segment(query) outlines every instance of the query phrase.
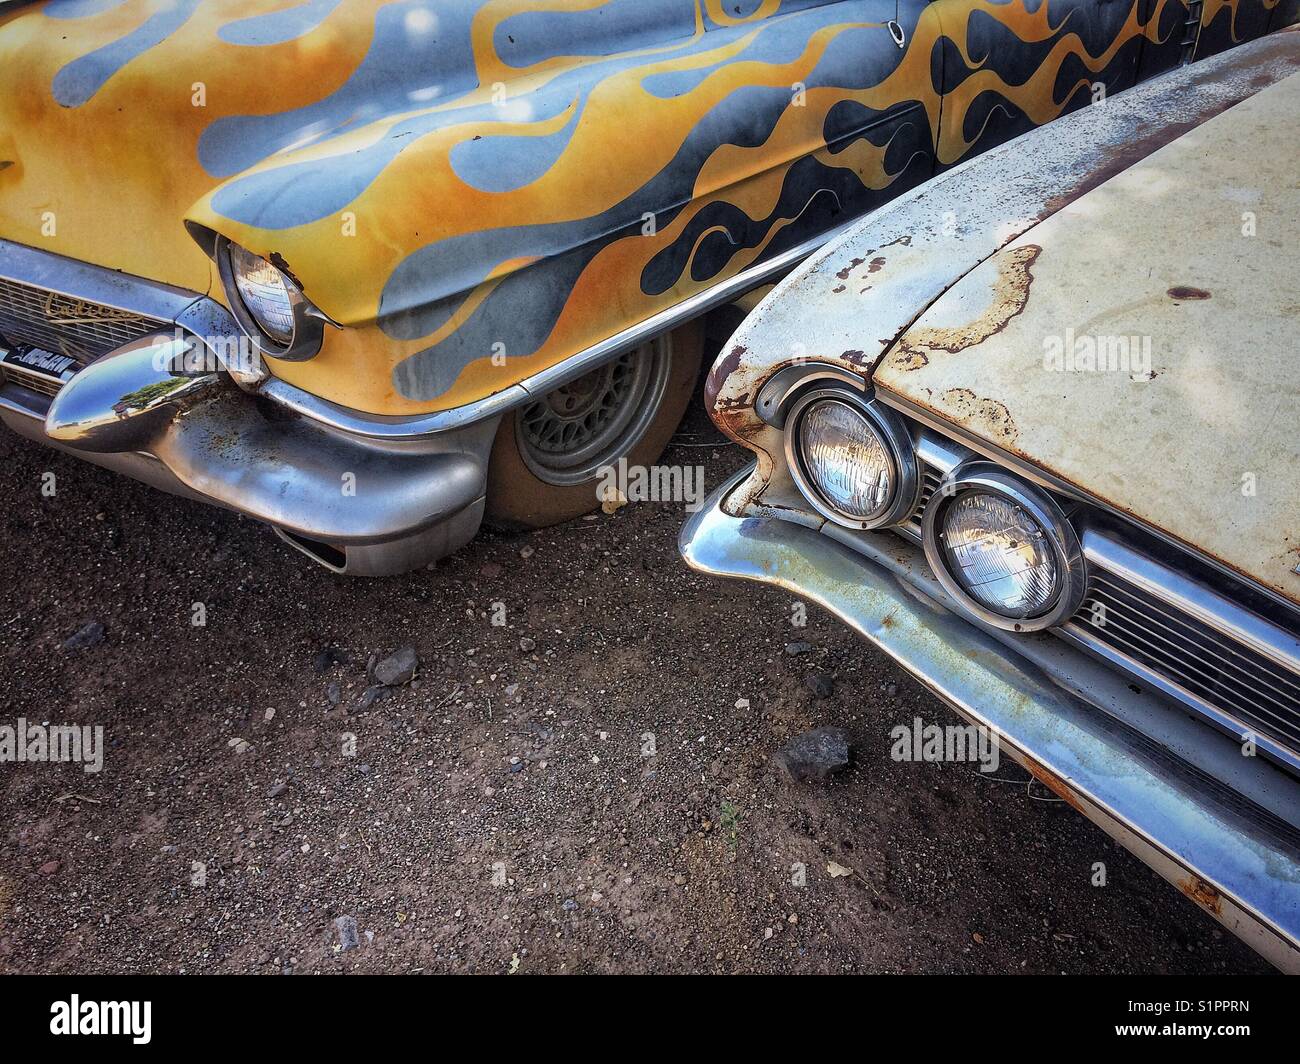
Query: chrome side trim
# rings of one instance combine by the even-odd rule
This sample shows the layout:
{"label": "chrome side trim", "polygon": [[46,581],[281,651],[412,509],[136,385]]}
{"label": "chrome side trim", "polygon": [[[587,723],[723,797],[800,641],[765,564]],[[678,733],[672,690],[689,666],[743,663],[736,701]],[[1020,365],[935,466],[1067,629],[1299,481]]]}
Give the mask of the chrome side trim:
{"label": "chrome side trim", "polygon": [[751,267],[679,303],[501,391],[463,406],[423,415],[391,417],[359,413],[306,392],[274,377],[261,386],[262,394],[286,407],[352,434],[387,440],[408,440],[458,429],[506,412],[582,376],[606,362],[729,301],[787,271],[827,243],[840,238],[862,219],[860,215],[843,225]]}
{"label": "chrome side trim", "polygon": [[1262,759],[1243,758],[1230,740],[1200,725],[1153,694],[1130,691],[1126,676],[1044,633],[1015,636],[1015,647],[944,606],[944,595],[916,547],[879,533],[836,532],[861,542],[860,548],[786,520],[731,517],[721,509],[722,500],[750,474],[746,470],[719,489],[683,528],[679,546],[689,566],[705,573],[777,585],[823,606],[904,667],[967,720],[993,730],[1003,750],[1277,966],[1300,973],[1300,908],[1295,902],[1300,869],[1300,782]]}

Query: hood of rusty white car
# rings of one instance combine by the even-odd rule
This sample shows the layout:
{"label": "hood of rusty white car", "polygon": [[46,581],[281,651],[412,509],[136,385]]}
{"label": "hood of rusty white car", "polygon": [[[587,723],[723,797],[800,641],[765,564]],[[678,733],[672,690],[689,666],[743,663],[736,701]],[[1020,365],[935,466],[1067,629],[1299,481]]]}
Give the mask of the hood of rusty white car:
{"label": "hood of rusty white car", "polygon": [[1028,461],[1300,604],[1300,498],[1298,494],[1300,394],[1300,193],[1292,147],[1300,141],[1300,75],[1293,75],[1206,122],[1112,178],[1024,234],[960,280],[905,332],[876,370],[876,387],[935,420],[959,426],[978,442]]}

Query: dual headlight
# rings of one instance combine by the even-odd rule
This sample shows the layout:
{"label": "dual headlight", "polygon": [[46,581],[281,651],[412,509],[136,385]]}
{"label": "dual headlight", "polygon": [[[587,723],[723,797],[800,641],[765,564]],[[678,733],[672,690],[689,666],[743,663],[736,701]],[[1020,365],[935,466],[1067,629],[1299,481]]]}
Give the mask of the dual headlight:
{"label": "dual headlight", "polygon": [[[1061,623],[1078,609],[1085,587],[1084,564],[1076,533],[1050,496],[995,465],[981,461],[964,463],[951,473],[925,507],[921,534],[928,562],[945,589],[970,615],[1007,630],[1030,631]],[[919,488],[918,462],[912,437],[894,410],[832,386],[805,392],[792,404],[785,419],[787,463],[793,479],[813,507],[832,522],[858,531],[901,524],[917,509]]]}
{"label": "dual headlight", "polygon": [[246,334],[261,354],[288,361],[300,361],[313,357],[319,349],[323,330],[323,317],[304,296],[295,280],[286,272],[267,260],[221,237],[216,243],[216,260],[232,311]]}
{"label": "dual headlight", "polygon": [[904,519],[916,505],[919,480],[914,449],[909,435],[895,412],[837,387],[819,387],[798,397],[785,417],[787,462],[791,475],[806,498],[824,517],[846,527],[862,530],[886,526]]}

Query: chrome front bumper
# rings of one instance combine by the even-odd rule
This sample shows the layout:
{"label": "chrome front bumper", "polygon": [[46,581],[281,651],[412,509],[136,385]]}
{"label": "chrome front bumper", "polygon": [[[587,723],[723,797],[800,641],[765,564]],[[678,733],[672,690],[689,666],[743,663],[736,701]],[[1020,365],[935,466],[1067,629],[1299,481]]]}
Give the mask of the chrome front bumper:
{"label": "chrome front bumper", "polygon": [[851,547],[817,530],[777,519],[729,516],[722,503],[747,472],[720,488],[682,530],[679,547],[689,566],[704,573],[769,583],[823,606],[910,671],[961,716],[996,733],[1002,750],[1277,966],[1300,974],[1300,782],[1263,758],[1244,758],[1238,746],[1154,693],[1138,690],[1116,671],[1049,634],[1017,635],[987,630],[952,611],[918,547],[891,533],[867,533]]}
{"label": "chrome front bumper", "polygon": [[[360,415],[317,400],[319,411],[302,409],[282,383],[231,364],[231,353],[242,334],[226,308],[208,298],[0,240],[0,281],[9,281],[6,331],[22,328],[38,347],[81,338],[101,344],[44,394],[40,382],[0,368],[0,422],[19,434],[177,494],[225,507],[271,525],[283,539],[339,573],[374,576],[411,570],[454,551],[474,536],[482,520],[488,460],[501,413],[491,410],[469,419],[448,411],[439,424],[412,430],[408,420]],[[13,300],[36,291],[53,294],[41,317]],[[111,328],[128,317],[135,337],[124,343]],[[59,333],[67,325],[84,326],[80,332]]]}

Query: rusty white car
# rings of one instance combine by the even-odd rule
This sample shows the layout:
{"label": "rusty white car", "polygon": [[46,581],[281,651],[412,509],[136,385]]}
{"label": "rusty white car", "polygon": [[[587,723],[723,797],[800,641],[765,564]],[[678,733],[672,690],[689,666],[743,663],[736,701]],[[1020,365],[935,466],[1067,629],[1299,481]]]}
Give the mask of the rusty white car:
{"label": "rusty white car", "polygon": [[1300,378],[1300,299],[1300,189],[1295,178],[1300,129],[1300,33],[1287,31],[1161,78],[962,165],[889,205],[781,283],[741,326],[713,368],[705,394],[717,425],[755,454],[755,464],[719,490],[681,533],[684,558],[699,571],[775,584],[824,607],[899,662],[972,724],[990,729],[1006,753],[1280,968],[1300,971]]}

